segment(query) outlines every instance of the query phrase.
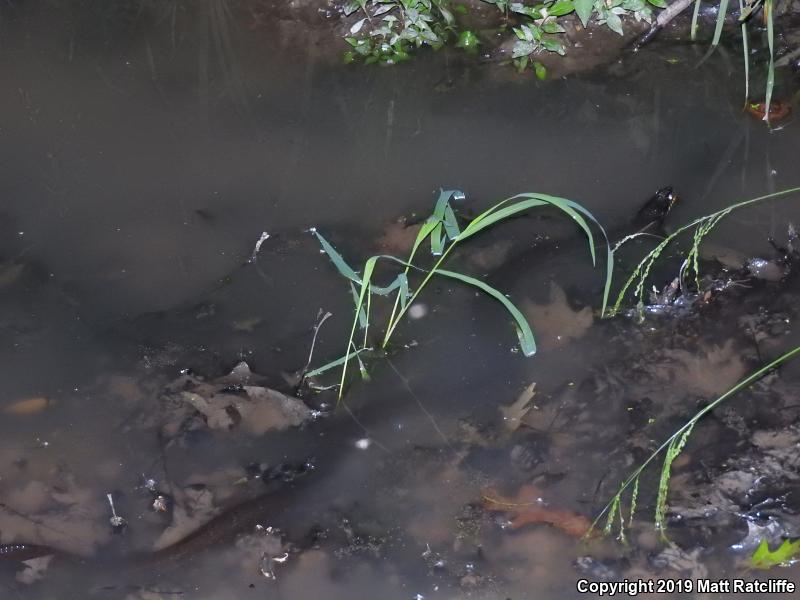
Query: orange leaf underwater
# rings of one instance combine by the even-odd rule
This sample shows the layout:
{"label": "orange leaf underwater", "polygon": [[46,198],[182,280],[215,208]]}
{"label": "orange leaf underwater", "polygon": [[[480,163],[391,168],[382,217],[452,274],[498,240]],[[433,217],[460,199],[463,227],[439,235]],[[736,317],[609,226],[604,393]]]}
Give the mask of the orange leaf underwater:
{"label": "orange leaf underwater", "polygon": [[527,524],[548,524],[573,537],[581,538],[590,530],[591,522],[585,516],[566,509],[549,508],[540,502],[541,493],[534,485],[528,484],[522,486],[514,497],[505,497],[492,488],[485,489],[482,493],[484,510],[503,512],[508,513],[511,519],[511,529],[517,529]]}
{"label": "orange leaf underwater", "polygon": [[[791,113],[792,108],[790,103],[779,100],[773,100],[770,104],[770,121],[779,121],[788,117]],[[759,103],[748,103],[746,106],[747,113],[761,120],[763,120],[766,114],[766,102],[761,102]]]}
{"label": "orange leaf underwater", "polygon": [[9,414],[20,416],[37,413],[50,406],[51,402],[48,398],[42,396],[27,398],[14,402],[2,408],[2,412]]}

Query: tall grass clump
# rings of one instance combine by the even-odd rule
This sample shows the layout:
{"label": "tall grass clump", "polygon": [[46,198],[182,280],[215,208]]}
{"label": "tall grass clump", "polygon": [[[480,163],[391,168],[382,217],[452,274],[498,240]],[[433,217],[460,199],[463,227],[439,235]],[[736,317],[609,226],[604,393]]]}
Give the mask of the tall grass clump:
{"label": "tall grass clump", "polygon": [[[794,187],[736,203],[719,211],[700,217],[677,229],[662,240],[636,265],[618,292],[615,301],[608,311],[610,317],[619,312],[625,300],[632,291],[640,311],[643,310],[646,285],[652,268],[667,247],[683,234],[691,231],[692,237],[689,252],[685,255],[679,274],[682,288],[692,282],[699,289],[699,267],[700,247],[704,238],[731,212],[762,202],[800,192],[800,187]],[[634,239],[647,234],[637,233],[625,237],[617,243],[612,251],[612,256],[622,246]],[[610,292],[611,278],[609,275],[604,295],[608,297]]]}
{"label": "tall grass clump", "polygon": [[[617,523],[619,539],[624,539],[626,527],[632,524],[637,508],[640,477],[648,466],[663,456],[660,473],[653,520],[661,535],[665,538],[666,512],[667,498],[672,464],[685,447],[697,422],[708,413],[782,364],[800,354],[799,345],[748,376],[700,410],[670,436],[622,482],[617,492],[596,517],[592,530],[605,518],[604,533],[611,533]],[[608,315],[617,314],[626,298],[633,291],[640,313],[643,307],[645,288],[651,269],[667,247],[683,234],[691,232],[691,245],[684,255],[679,274],[682,288],[691,280],[699,288],[699,265],[700,247],[704,238],[731,212],[766,201],[800,192],[800,187],[794,187],[736,203],[726,208],[698,218],[679,228],[665,238],[636,265],[619,291]],[[612,255],[624,244],[644,234],[636,233],[621,239],[613,248]],[[608,295],[612,277],[608,277],[604,296]],[[624,505],[627,498],[628,514],[624,515]]]}
{"label": "tall grass clump", "polygon": [[[367,258],[360,273],[353,269],[320,232],[314,228],[310,230],[339,273],[348,280],[354,303],[354,312],[348,340],[343,357],[307,373],[307,377],[320,374],[332,368],[340,366],[339,399],[343,394],[350,360],[356,360],[363,377],[369,377],[363,358],[375,350],[370,343],[370,319],[373,299],[393,296],[393,307],[380,335],[380,350],[387,348],[398,326],[410,307],[434,277],[450,279],[472,287],[503,305],[512,319],[521,350],[528,358],[536,353],[536,344],[530,325],[519,309],[502,293],[481,280],[467,274],[445,269],[444,265],[453,251],[475,235],[534,208],[554,208],[573,220],[585,235],[593,264],[596,264],[596,241],[592,225],[600,231],[602,239],[599,247],[605,246],[607,271],[606,292],[609,288],[612,253],[605,231],[592,214],[578,203],[567,199],[540,193],[521,193],[501,201],[462,225],[456,215],[452,202],[464,200],[464,194],[458,190],[441,191],[432,213],[422,224],[412,245],[409,255],[404,259],[389,255],[377,255]],[[373,279],[379,261],[393,263],[398,270],[388,285],[378,285]],[[429,245],[431,256],[427,264],[420,262],[420,250],[425,244]],[[606,308],[607,293],[603,297],[603,312]]]}
{"label": "tall grass clump", "polygon": [[[741,391],[747,388],[779,366],[800,354],[799,345],[749,375],[697,412],[684,424],[671,435],[621,483],[619,490],[600,512],[596,518],[590,531],[594,531],[604,518],[603,532],[609,535],[618,523],[618,537],[624,540],[626,523],[630,526],[636,513],[640,478],[647,467],[663,456],[653,520],[662,537],[666,540],[666,507],[672,463],[684,448],[695,426],[699,420]],[[626,496],[628,500],[628,515],[624,515],[624,507]]]}

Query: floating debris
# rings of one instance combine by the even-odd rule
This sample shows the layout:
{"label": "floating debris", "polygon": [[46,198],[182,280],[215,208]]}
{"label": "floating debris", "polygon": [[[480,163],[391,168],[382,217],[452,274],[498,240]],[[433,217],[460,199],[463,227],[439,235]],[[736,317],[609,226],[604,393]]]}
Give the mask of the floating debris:
{"label": "floating debris", "polygon": [[156,493],[158,484],[157,480],[153,479],[154,478],[149,478],[142,474],[142,484],[141,488],[148,491],[152,493]]}
{"label": "floating debris", "polygon": [[162,495],[158,495],[153,501],[152,505],[152,509],[157,512],[167,512],[168,508],[168,501],[166,497]]}
{"label": "floating debris", "polygon": [[112,515],[109,521],[115,533],[119,533],[123,531],[127,524],[126,520],[121,516],[117,515],[112,495],[113,494],[109,493],[106,495],[111,509]]}
{"label": "floating debris", "polygon": [[266,553],[262,557],[259,567],[260,572],[266,579],[277,580],[277,576],[275,572],[275,567],[282,565],[288,562],[289,556],[289,552],[284,552],[277,556],[272,556]]}
{"label": "floating debris", "polygon": [[259,239],[256,243],[252,254],[248,262],[252,263],[253,262],[257,261],[258,254],[263,243],[271,237],[267,232],[262,232],[262,233]]}

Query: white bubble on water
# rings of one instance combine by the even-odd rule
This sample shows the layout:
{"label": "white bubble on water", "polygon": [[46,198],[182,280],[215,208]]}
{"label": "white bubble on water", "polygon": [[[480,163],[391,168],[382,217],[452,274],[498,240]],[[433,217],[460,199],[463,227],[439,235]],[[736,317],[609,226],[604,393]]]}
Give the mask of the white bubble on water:
{"label": "white bubble on water", "polygon": [[424,317],[428,314],[429,310],[427,305],[420,303],[415,303],[408,309],[408,314],[411,319],[420,319]]}

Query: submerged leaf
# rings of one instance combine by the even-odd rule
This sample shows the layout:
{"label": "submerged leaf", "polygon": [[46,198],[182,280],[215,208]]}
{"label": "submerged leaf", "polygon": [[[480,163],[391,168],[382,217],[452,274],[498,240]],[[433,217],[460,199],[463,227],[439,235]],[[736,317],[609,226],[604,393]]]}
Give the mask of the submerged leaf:
{"label": "submerged leaf", "polygon": [[536,384],[534,381],[524,389],[513,403],[507,406],[500,406],[499,409],[506,427],[511,432],[516,431],[522,423],[523,419],[531,409],[533,407],[531,403],[535,395]]}
{"label": "submerged leaf", "polygon": [[482,494],[485,510],[504,512],[511,515],[511,528],[516,529],[529,524],[548,524],[573,537],[579,538],[584,536],[589,532],[590,522],[585,516],[567,509],[549,507],[541,499],[542,492],[530,483],[522,486],[513,497],[506,497],[491,488],[483,491]]}
{"label": "submerged leaf", "polygon": [[753,568],[762,569],[769,569],[778,566],[787,566],[800,560],[800,539],[793,541],[786,539],[778,548],[773,551],[769,550],[768,540],[764,539],[750,558],[750,564]]}

